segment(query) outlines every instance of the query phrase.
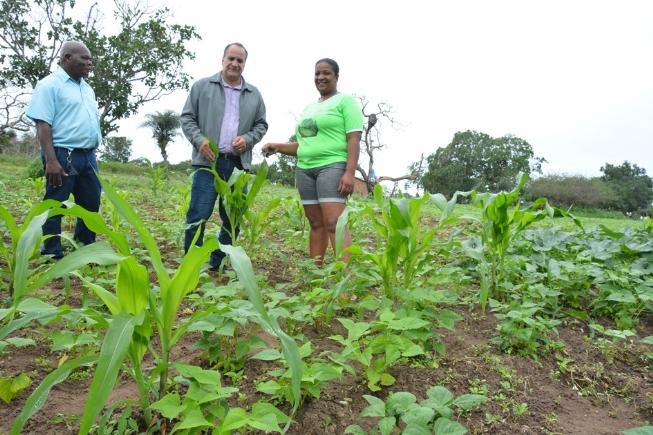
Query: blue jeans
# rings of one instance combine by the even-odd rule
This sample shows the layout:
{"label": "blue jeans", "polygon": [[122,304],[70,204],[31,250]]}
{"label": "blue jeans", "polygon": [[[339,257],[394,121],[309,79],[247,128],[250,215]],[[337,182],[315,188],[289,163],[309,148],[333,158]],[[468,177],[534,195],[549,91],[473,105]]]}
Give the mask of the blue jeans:
{"label": "blue jeans", "polygon": [[[205,227],[205,222],[212,216],[218,195],[214,185],[214,175],[200,166],[194,166],[196,172],[194,173],[190,204],[186,219],[185,241],[184,246],[185,252],[188,252],[197,231],[200,231],[196,244],[202,247]],[[222,223],[218,238],[220,245],[231,245],[231,224],[220,197],[219,206],[219,213]],[[243,170],[240,160],[229,160],[219,157],[216,163],[216,171],[222,180],[227,180],[231,177],[234,167]],[[218,249],[211,253],[209,263],[211,268],[219,268],[226,254]],[[234,233],[237,238],[239,232],[239,226],[237,226]],[[245,185],[243,193],[247,193],[247,185]]]}
{"label": "blue jeans", "polygon": [[[64,148],[55,147],[55,154],[59,163],[66,172],[70,172],[68,165],[68,159],[70,155],[70,163],[78,175],[70,175],[62,178],[62,186],[55,188],[47,181],[44,199],[54,199],[62,202],[68,200],[71,193],[74,195],[75,203],[88,211],[99,212],[101,189],[101,184],[95,172],[99,171],[96,159],[95,151],[75,150],[71,152]],[[56,235],[45,240],[41,254],[50,255],[56,260],[63,258],[63,252],[59,235],[61,231],[61,216],[48,218],[42,228],[44,235]],[[89,230],[82,219],[77,218],[74,234],[74,239],[86,245],[95,242],[95,233]],[[45,156],[41,153],[42,160],[45,168]]]}

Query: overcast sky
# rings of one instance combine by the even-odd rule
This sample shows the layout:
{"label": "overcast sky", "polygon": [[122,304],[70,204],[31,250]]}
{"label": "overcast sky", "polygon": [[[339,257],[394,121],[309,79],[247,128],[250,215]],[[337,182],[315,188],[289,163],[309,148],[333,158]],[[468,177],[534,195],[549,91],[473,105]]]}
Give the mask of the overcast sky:
{"label": "overcast sky", "polygon": [[[315,61],[330,56],[340,64],[339,91],[365,95],[371,103],[386,102],[394,108],[394,118],[405,126],[396,131],[386,122],[382,127],[382,137],[388,148],[375,156],[377,175],[397,176],[405,174],[407,165],[448,145],[457,131],[476,130],[497,137],[511,133],[531,143],[536,156],[547,159],[543,171],[596,176],[604,163],[621,164],[625,159],[644,168],[653,177],[653,1],[568,1],[380,1],[333,0],[328,2],[244,0],[231,4],[225,2],[173,0],[167,2],[175,11],[175,22],[195,25],[203,38],[187,47],[196,53],[195,61],[187,61],[184,68],[196,79],[214,74],[222,68],[220,62],[225,44],[236,41],[243,43],[250,53],[243,76],[262,91],[270,127],[262,143],[284,141],[294,132],[295,117],[319,95],[312,82]],[[145,106],[136,116],[120,123],[119,134],[134,139],[133,157],[145,156],[155,161],[162,160],[149,133],[137,127],[147,113],[169,109],[181,111],[188,92],[180,91]],[[168,148],[171,162],[190,159],[191,149],[185,139],[179,138]],[[91,1],[81,0],[75,8],[87,9]],[[108,5],[101,8],[110,17]],[[150,5],[164,4],[151,0]]]}

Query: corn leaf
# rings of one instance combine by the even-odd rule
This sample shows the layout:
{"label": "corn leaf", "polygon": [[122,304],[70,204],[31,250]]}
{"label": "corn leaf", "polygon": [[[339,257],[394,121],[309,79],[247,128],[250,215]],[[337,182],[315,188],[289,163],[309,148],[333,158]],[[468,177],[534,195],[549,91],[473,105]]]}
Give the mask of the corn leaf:
{"label": "corn leaf", "polygon": [[[79,269],[88,264],[110,265],[118,263],[124,259],[125,257],[116,253],[108,242],[97,242],[85,246],[73,252],[54,264],[53,266],[38,276],[25,292],[28,293],[50,282],[54,279]],[[19,298],[18,287],[16,293],[16,298]]]}
{"label": "corn leaf", "polygon": [[60,367],[47,375],[37,388],[29,397],[25,403],[23,409],[14,422],[11,431],[11,435],[20,435],[24,426],[28,419],[41,409],[47,398],[52,387],[64,381],[70,375],[71,371],[79,367],[90,365],[96,362],[98,358],[98,355],[93,355],[69,361],[65,363]]}
{"label": "corn leaf", "polygon": [[31,220],[31,221],[21,234],[17,242],[16,248],[14,252],[14,294],[15,300],[20,300],[27,292],[28,261],[40,244],[42,236],[42,226],[48,218],[48,210],[41,214]]}
{"label": "corn leaf", "polygon": [[114,318],[108,329],[100,352],[99,359],[95,374],[89,390],[88,396],[80,424],[79,434],[87,434],[104,406],[115,384],[120,369],[125,359],[135,325],[143,323],[143,316],[134,316],[123,312]]}
{"label": "corn leaf", "polygon": [[115,190],[106,182],[98,177],[102,183],[103,189],[108,198],[114,206],[116,210],[124,220],[132,225],[136,231],[149,254],[150,260],[154,269],[155,269],[161,290],[164,291],[170,284],[170,278],[163,264],[158,246],[153,236],[135,212]]}
{"label": "corn leaf", "polygon": [[228,245],[224,245],[220,248],[230,256],[231,262],[237,274],[239,280],[245,288],[249,299],[260,316],[262,326],[267,332],[276,336],[280,339],[284,356],[292,372],[292,388],[294,401],[293,408],[293,412],[296,412],[300,404],[301,397],[300,390],[300,386],[302,378],[302,363],[298,346],[293,339],[282,330],[275,319],[269,316],[265,308],[256,280],[253,268],[250,260],[242,248]]}
{"label": "corn leaf", "polygon": [[[161,289],[161,295],[163,304],[161,317],[166,337],[171,337],[176,314],[183,299],[186,295],[196,287],[199,280],[199,270],[202,264],[206,262],[211,252],[219,247],[218,240],[213,238],[205,241],[203,246],[192,246],[184,257],[179,267],[175,273],[167,289]],[[174,344],[170,342],[170,347]]]}
{"label": "corn leaf", "polygon": [[135,258],[130,256],[118,264],[116,279],[116,294],[122,309],[128,313],[136,316],[140,314],[147,306],[149,302],[149,275],[147,269],[144,265],[137,264]]}

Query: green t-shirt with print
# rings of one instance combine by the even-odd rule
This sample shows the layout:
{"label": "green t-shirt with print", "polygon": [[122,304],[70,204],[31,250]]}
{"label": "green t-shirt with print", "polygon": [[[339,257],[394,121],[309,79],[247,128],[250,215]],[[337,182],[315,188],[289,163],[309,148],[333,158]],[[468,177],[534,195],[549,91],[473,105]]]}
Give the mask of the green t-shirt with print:
{"label": "green t-shirt with print", "polygon": [[296,135],[299,146],[297,151],[298,161],[297,166],[302,169],[310,169],[334,163],[347,161],[347,146],[346,133],[363,130],[363,115],[360,107],[355,98],[350,95],[339,93],[322,102],[313,102],[306,107],[301,115],[296,127]]}

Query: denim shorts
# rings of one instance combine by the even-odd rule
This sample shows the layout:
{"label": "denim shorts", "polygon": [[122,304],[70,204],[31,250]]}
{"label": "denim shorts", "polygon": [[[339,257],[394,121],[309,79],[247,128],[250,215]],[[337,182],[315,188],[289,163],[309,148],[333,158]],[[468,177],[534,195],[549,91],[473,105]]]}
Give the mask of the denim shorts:
{"label": "denim shorts", "polygon": [[309,169],[296,168],[296,184],[300,195],[301,203],[305,205],[312,205],[327,202],[347,203],[347,197],[340,194],[338,189],[341,178],[345,174],[346,162],[340,162]]}

